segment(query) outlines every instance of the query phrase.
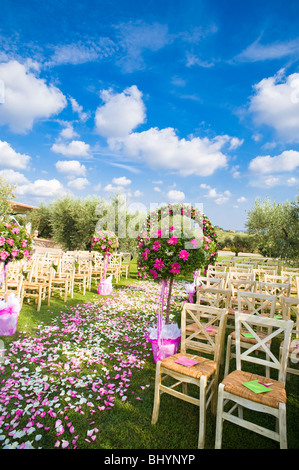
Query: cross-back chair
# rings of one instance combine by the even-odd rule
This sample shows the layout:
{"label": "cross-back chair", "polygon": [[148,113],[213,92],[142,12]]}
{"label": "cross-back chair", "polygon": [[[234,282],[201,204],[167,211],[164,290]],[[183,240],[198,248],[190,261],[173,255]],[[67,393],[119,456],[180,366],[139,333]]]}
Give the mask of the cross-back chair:
{"label": "cross-back chair", "polygon": [[[285,320],[291,319],[294,323],[291,341],[288,352],[287,374],[289,374],[299,375],[299,369],[298,365],[299,361],[299,298],[289,297],[284,297],[282,304],[282,318]],[[283,340],[280,345],[280,354],[282,354],[284,345]],[[287,379],[289,376],[287,375]]]}
{"label": "cross-back chair", "polygon": [[[293,324],[291,320],[287,321],[236,312],[236,369],[223,379],[218,388],[218,399],[216,425],[215,448],[220,449],[222,445],[223,422],[227,421],[279,442],[281,449],[287,449],[286,410],[286,402],[287,398],[285,387],[288,351]],[[243,407],[257,412],[274,416],[276,420],[276,430],[243,418]],[[245,370],[245,363],[260,365],[278,372],[278,380],[262,376]],[[284,348],[280,357],[276,356],[270,348],[273,338],[284,333]],[[241,350],[241,332],[245,329],[254,336],[256,341],[249,349]],[[269,336],[260,338],[255,331],[261,327],[269,330]],[[256,351],[264,349],[266,359],[255,355]],[[262,393],[255,393],[249,386],[262,387]],[[233,413],[238,410],[238,415]],[[225,409],[229,405],[229,410]],[[240,435],[244,438],[244,434]]]}
{"label": "cross-back chair", "polygon": [[[274,317],[275,311],[276,295],[269,295],[252,292],[244,292],[238,291],[238,309],[235,313],[235,317],[240,312],[253,315]],[[230,364],[231,359],[235,357],[234,349],[236,344],[236,331],[232,331],[227,338],[226,357],[224,375],[228,375]],[[252,347],[250,346],[257,340],[245,334],[247,332],[241,332],[241,347],[244,349]],[[265,336],[265,332],[260,329],[257,333],[261,338]],[[270,371],[266,371],[267,375]]]}
{"label": "cross-back chair", "polygon": [[[215,393],[217,388],[219,373],[219,366],[224,340],[226,317],[226,309],[220,309],[212,307],[207,307],[186,303],[183,308],[181,319],[181,351],[176,354],[157,362],[156,367],[155,392],[152,419],[152,424],[156,423],[159,415],[160,401],[161,394],[166,393],[195,405],[199,407],[199,425],[198,448],[204,448],[205,436],[205,432],[206,410],[211,402],[212,410],[215,414]],[[188,334],[186,327],[188,319],[195,322],[198,328],[195,332]],[[199,396],[195,397],[191,394],[189,385],[196,385],[199,390]],[[165,384],[165,379],[170,380],[172,384]],[[192,365],[185,365],[185,361],[191,361]],[[181,386],[181,391],[176,389]]]}

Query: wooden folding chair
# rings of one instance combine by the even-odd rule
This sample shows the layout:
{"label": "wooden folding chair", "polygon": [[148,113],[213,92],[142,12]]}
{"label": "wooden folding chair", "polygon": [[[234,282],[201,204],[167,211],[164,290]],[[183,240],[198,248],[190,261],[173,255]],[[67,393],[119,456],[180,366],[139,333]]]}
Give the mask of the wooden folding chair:
{"label": "wooden folding chair", "polygon": [[[285,387],[288,352],[293,324],[291,320],[287,321],[236,312],[236,369],[223,379],[218,388],[218,399],[216,425],[215,448],[220,449],[222,444],[223,422],[227,421],[279,442],[282,449],[287,449],[286,412],[286,392]],[[277,430],[270,429],[243,418],[243,407],[257,412],[270,414],[276,418]],[[278,380],[272,379],[244,370],[244,363],[258,364],[278,371]],[[284,347],[279,359],[270,348],[273,338],[284,333]],[[255,343],[247,350],[241,350],[241,335],[244,328],[255,338]],[[270,333],[261,339],[255,329],[266,328]],[[262,393],[256,393],[248,387],[253,385],[260,386],[266,391]],[[264,350],[266,359],[256,356],[255,351]],[[236,409],[239,415],[233,414]],[[240,434],[241,440],[245,434]],[[225,410],[227,406],[231,408]],[[243,444],[247,447],[247,443]]]}
{"label": "wooden folding chair", "polygon": [[[210,307],[205,307],[194,304],[188,304],[186,303],[183,308],[181,320],[181,351],[173,356],[167,357],[161,361],[157,361],[156,370],[155,392],[152,419],[152,424],[156,423],[159,415],[160,399],[161,393],[166,393],[195,405],[199,407],[199,427],[198,448],[204,448],[205,434],[206,409],[211,402],[212,412],[215,413],[216,395],[219,373],[219,366],[224,340],[226,317],[226,309],[221,309]],[[197,330],[189,335],[186,329],[187,322],[189,317],[197,324]],[[195,384],[199,389],[199,398],[195,397],[188,393],[188,384]],[[170,378],[172,385],[165,385],[162,383],[166,378]],[[183,365],[186,360],[191,360],[192,366]],[[182,386],[180,391],[175,388]],[[195,350],[198,354],[193,354]],[[208,359],[206,355],[212,358]]]}

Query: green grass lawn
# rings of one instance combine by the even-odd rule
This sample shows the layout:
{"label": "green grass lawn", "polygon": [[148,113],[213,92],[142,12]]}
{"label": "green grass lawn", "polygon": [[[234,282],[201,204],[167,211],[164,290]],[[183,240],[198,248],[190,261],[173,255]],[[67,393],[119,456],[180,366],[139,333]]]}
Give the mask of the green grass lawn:
{"label": "green grass lawn", "polygon": [[[136,261],[132,261],[130,279],[122,278],[109,297],[98,296],[95,285],[84,297],[79,291],[65,304],[57,295],[52,299],[50,308],[44,303],[39,313],[34,305],[24,304],[19,317],[17,333],[11,337],[1,337],[5,344],[5,362],[0,365],[0,448],[25,446],[44,449],[61,448],[98,449],[196,449],[198,434],[198,408],[168,395],[162,395],[159,419],[156,425],[151,425],[155,374],[155,368],[150,345],[144,338],[144,330],[153,323],[159,297],[159,287],[136,279]],[[277,443],[229,423],[224,423],[223,448],[232,449],[278,449]],[[299,416],[298,377],[292,375],[287,382],[288,403],[287,410],[288,449],[298,449]],[[215,418],[208,409],[205,449],[214,449]],[[175,287],[171,308],[172,318],[179,319],[182,299],[180,289]],[[269,419],[262,415],[261,422]]]}

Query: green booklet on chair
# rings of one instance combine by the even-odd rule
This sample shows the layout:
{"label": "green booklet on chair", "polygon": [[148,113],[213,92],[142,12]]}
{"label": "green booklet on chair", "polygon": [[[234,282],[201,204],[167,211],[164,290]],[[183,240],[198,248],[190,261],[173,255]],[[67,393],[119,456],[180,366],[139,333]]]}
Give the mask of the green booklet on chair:
{"label": "green booklet on chair", "polygon": [[265,384],[257,380],[252,380],[254,381],[250,381],[242,383],[242,384],[251,390],[255,393],[262,393],[267,392],[272,390],[273,389],[268,386],[272,384]]}

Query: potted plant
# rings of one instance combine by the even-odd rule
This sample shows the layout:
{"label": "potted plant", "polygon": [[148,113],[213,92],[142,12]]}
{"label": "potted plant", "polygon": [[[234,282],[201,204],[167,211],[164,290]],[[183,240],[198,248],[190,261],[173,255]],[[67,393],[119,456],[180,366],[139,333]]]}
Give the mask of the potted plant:
{"label": "potted plant", "polygon": [[117,251],[118,245],[119,247],[118,239],[114,232],[106,230],[103,230],[96,232],[91,241],[91,249],[99,253],[104,256],[104,260],[103,273],[100,283],[97,290],[99,295],[107,295],[111,294],[112,290],[112,276],[106,279],[106,274],[111,254]]}
{"label": "potted plant", "polygon": [[[5,283],[8,262],[16,261],[30,258],[32,247],[32,240],[24,228],[13,222],[11,223],[0,221],[0,262],[2,263],[2,267],[0,276],[0,285]],[[20,309],[20,301],[14,294],[10,294],[6,302],[5,295],[0,300],[0,336],[13,335],[16,330],[18,317]]]}
{"label": "potted plant", "polygon": [[207,268],[209,264],[214,263],[216,258],[217,240],[215,230],[209,219],[202,213],[194,207],[180,204],[173,205],[169,204],[149,214],[142,232],[138,239],[138,268],[137,275],[141,278],[150,278],[162,284],[157,326],[157,335],[158,347],[157,358],[164,354],[162,345],[164,304],[165,294],[168,287],[164,325],[168,325],[172,288],[174,280],[180,275],[187,275],[202,268]]}

